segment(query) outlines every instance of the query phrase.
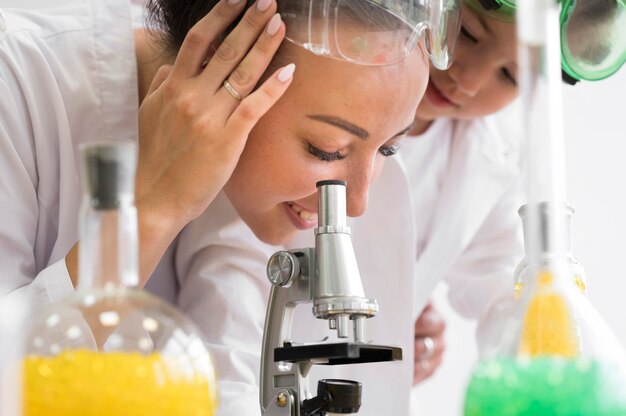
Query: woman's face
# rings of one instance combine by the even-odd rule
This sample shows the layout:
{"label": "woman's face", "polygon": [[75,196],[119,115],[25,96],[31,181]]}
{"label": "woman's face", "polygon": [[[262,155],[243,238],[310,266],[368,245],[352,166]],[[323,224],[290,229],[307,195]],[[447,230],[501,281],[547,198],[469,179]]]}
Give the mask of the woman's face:
{"label": "woman's face", "polygon": [[463,5],[462,29],[456,47],[453,65],[447,71],[441,71],[431,67],[430,78],[426,92],[416,114],[417,119],[432,121],[441,116],[463,119],[481,117],[498,111],[514,100],[518,94],[517,81],[518,72],[517,67],[516,24],[502,22],[484,17],[470,7]]}
{"label": "woman's face", "polygon": [[297,66],[293,81],[285,94],[253,129],[240,160],[225,190],[235,209],[260,240],[272,244],[287,243],[300,230],[309,229],[317,225],[317,182],[326,179],[341,179],[347,181],[347,210],[349,216],[359,216],[366,211],[369,185],[380,172],[385,157],[394,153],[396,144],[412,127],[417,104],[423,95],[428,75],[427,59],[420,48],[399,64],[377,67],[356,65],[332,59],[318,57],[298,47],[286,45],[288,56]]}

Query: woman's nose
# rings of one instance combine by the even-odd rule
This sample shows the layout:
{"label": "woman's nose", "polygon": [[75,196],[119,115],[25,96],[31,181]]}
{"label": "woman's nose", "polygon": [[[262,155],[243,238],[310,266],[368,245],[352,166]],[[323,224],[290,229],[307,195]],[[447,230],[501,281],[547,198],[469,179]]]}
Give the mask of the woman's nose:
{"label": "woman's nose", "polygon": [[364,214],[367,208],[368,200],[368,187],[359,186],[355,186],[354,182],[352,182],[352,185],[348,184],[347,195],[347,215],[350,217],[358,217]]}
{"label": "woman's nose", "polygon": [[376,169],[376,161],[374,160],[368,163],[364,163],[354,169],[351,175],[347,175],[347,215],[351,217],[357,217],[363,215],[367,209],[369,193],[369,188],[371,183],[374,178],[374,173]]}
{"label": "woman's nose", "polygon": [[455,82],[458,89],[464,94],[470,97],[476,96],[479,92],[489,76],[489,66],[484,61],[478,60],[465,60],[462,62],[457,62],[448,70],[450,78]]}

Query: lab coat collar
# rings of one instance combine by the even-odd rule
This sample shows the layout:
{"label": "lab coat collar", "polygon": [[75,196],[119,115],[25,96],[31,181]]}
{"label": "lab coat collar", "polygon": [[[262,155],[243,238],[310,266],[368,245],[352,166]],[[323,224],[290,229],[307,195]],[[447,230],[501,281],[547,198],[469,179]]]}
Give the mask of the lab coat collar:
{"label": "lab coat collar", "polygon": [[428,242],[417,262],[415,272],[416,284],[414,284],[414,319],[419,316],[435,287],[449,271],[458,257],[468,245],[497,201],[508,187],[512,186],[519,173],[519,137],[502,135],[503,130],[509,133],[511,129],[502,130],[499,120],[495,118],[486,118],[472,122],[455,121],[448,168],[437,203]]}

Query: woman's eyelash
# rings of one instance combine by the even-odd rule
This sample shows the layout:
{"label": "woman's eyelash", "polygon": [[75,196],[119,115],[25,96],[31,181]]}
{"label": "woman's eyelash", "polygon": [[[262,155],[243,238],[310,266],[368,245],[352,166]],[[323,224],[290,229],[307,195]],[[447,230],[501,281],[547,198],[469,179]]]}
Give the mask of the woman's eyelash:
{"label": "woman's eyelash", "polygon": [[[337,161],[345,159],[345,156],[338,152],[326,152],[319,149],[310,144],[309,143],[308,149],[309,153],[319,159],[328,162]],[[399,144],[396,144],[392,146],[384,146],[380,147],[378,151],[382,156],[387,157],[397,154],[399,148]]]}
{"label": "woman's eyelash", "polygon": [[398,151],[400,147],[398,143],[394,145],[390,146],[384,146],[380,147],[378,151],[382,156],[387,157],[395,155]]}
{"label": "woman's eyelash", "polygon": [[515,78],[508,69],[504,68],[502,70],[502,74],[506,81],[510,82],[511,83],[515,86],[517,86],[517,81]]}
{"label": "woman's eyelash", "polygon": [[460,28],[461,33],[469,39],[474,43],[477,43],[477,39],[464,27],[466,26],[461,26],[461,30]]}
{"label": "woman's eyelash", "polygon": [[342,160],[346,157],[339,152],[333,152],[331,153],[323,151],[309,144],[308,149],[309,153],[319,159],[328,162]]}

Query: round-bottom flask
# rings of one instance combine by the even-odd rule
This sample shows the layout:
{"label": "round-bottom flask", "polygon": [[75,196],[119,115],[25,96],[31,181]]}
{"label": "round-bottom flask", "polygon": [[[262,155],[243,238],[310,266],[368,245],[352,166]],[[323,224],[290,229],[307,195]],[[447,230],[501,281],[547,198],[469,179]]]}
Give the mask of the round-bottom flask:
{"label": "round-bottom flask", "polygon": [[127,143],[102,143],[83,148],[85,192],[82,208],[79,272],[79,285],[76,294],[61,302],[52,305],[41,315],[34,317],[27,336],[23,364],[23,415],[168,415],[213,415],[217,406],[213,365],[199,332],[191,322],[174,308],[160,299],[133,287],[137,285],[137,221],[133,198],[133,188],[136,157],[135,147]]}
{"label": "round-bottom flask", "polygon": [[137,290],[118,288],[118,289],[86,291],[53,306],[35,321],[28,337],[23,368],[23,409],[24,415],[205,415],[213,415],[216,404],[215,383],[211,361],[197,330],[181,314],[161,300]]}

